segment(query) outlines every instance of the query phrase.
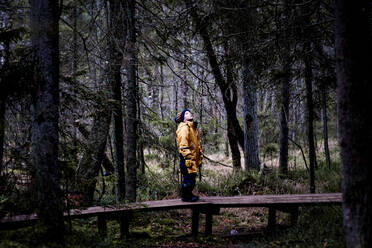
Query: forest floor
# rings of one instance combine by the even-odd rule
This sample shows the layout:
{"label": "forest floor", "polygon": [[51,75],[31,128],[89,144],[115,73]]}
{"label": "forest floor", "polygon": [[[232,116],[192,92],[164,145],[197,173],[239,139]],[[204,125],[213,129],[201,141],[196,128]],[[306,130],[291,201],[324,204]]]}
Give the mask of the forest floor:
{"label": "forest floor", "polygon": [[[331,207],[301,207],[297,226],[291,226],[289,214],[277,212],[277,228],[273,231],[267,231],[268,212],[267,208],[229,208],[221,209],[220,214],[213,217],[213,235],[205,237],[204,232],[205,217],[201,215],[199,228],[199,235],[195,240],[191,235],[191,210],[175,210],[159,212],[136,213],[130,225],[130,236],[125,239],[120,238],[120,227],[117,221],[108,221],[108,238],[102,239],[98,234],[96,218],[84,220],[73,220],[71,227],[67,224],[66,247],[73,247],[229,247],[233,248],[250,247],[345,247],[342,225],[342,208],[338,206]],[[308,193],[308,174],[304,166],[297,166],[296,171],[292,168],[287,175],[279,175],[275,166],[269,167],[264,175],[260,175],[256,172],[250,172],[232,173],[232,169],[224,166],[206,162],[202,170],[203,176],[201,181],[197,180],[195,192],[202,196],[215,195],[229,195]],[[150,160],[148,164],[148,172],[144,175],[140,175],[138,196],[141,201],[178,198],[179,178],[172,175],[172,169],[153,165]],[[340,166],[336,157],[332,157],[334,162],[331,168],[327,168],[322,160],[318,161],[319,167],[316,172],[316,193],[340,192]],[[38,228],[30,227],[12,231],[0,231],[0,247],[38,247]],[[112,188],[114,177],[105,177],[105,193],[98,204],[109,204],[113,202]],[[212,159],[229,165],[231,162],[220,154],[210,155]],[[97,187],[98,191],[102,188],[101,182]]]}

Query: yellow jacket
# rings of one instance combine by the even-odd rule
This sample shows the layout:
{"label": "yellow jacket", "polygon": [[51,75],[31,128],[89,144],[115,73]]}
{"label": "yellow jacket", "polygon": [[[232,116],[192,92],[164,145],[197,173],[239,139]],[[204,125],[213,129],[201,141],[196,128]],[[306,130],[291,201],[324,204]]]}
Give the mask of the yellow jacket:
{"label": "yellow jacket", "polygon": [[179,153],[181,153],[185,160],[191,159],[191,166],[187,167],[189,173],[197,173],[197,168],[201,165],[203,157],[202,149],[200,144],[198,132],[194,127],[194,123],[190,121],[186,122],[181,122],[178,126],[176,133],[176,137],[178,148]]}

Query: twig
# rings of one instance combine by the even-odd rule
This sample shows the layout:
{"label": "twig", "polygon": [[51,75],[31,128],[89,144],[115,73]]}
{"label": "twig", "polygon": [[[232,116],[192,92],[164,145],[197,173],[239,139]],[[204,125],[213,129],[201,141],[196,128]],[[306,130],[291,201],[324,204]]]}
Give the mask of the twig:
{"label": "twig", "polygon": [[218,164],[229,168],[233,168],[233,167],[220,162],[216,161],[213,160],[204,155],[204,159],[205,158],[209,161],[213,163],[217,163]]}

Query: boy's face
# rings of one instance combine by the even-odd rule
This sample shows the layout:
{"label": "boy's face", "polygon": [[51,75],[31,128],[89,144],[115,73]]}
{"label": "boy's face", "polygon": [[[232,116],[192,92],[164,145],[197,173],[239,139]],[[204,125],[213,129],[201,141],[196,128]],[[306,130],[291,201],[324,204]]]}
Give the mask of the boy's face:
{"label": "boy's face", "polygon": [[193,119],[193,116],[191,112],[190,111],[186,111],[184,115],[184,121],[188,121]]}

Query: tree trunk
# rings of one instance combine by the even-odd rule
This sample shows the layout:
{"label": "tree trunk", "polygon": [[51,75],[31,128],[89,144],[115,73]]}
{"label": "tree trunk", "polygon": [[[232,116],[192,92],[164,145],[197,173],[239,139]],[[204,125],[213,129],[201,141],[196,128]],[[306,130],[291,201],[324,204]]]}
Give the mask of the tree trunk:
{"label": "tree trunk", "polygon": [[[72,55],[71,64],[72,78],[75,85],[77,85],[77,72],[79,59],[78,48],[78,36],[77,25],[79,13],[79,10],[77,5],[76,4],[73,8],[73,29],[72,50]],[[78,164],[78,145],[77,128],[75,125],[73,128],[73,157],[76,164]],[[74,98],[77,99],[76,89],[74,88],[73,87],[72,92]],[[74,118],[72,121],[75,122]]]}
{"label": "tree trunk", "polygon": [[128,88],[127,119],[127,158],[126,165],[127,169],[126,182],[126,198],[132,202],[136,201],[137,177],[137,160],[136,156],[137,146],[137,87],[136,77],[137,59],[136,41],[135,18],[135,0],[129,0],[127,2],[128,37],[128,67],[127,71],[128,75]]}
{"label": "tree trunk", "polygon": [[[137,152],[138,162],[139,165],[138,166],[140,169],[143,176],[145,174],[145,170],[146,162],[145,164],[144,150],[145,140],[142,138],[140,138],[138,141],[138,148]],[[138,127],[138,137],[144,137],[143,136],[143,121],[141,117],[141,98],[140,94],[137,94],[137,107]],[[141,93],[141,88],[140,91]]]}
{"label": "tree trunk", "polygon": [[124,160],[123,116],[122,109],[123,104],[121,95],[122,91],[121,86],[121,68],[123,57],[123,53],[119,50],[125,47],[126,28],[124,18],[121,14],[124,10],[120,0],[109,0],[110,9],[109,18],[109,29],[111,32],[109,43],[109,67],[108,76],[110,83],[112,92],[112,96],[115,102],[113,106],[114,151],[115,173],[116,173],[115,188],[116,200],[119,202],[125,199],[125,183]]}
{"label": "tree trunk", "polygon": [[[89,205],[91,204],[94,198],[94,194],[96,186],[97,178],[100,168],[105,156],[105,151],[111,118],[111,107],[107,104],[108,96],[104,88],[99,94],[105,96],[103,100],[104,102],[102,105],[98,106],[97,110],[94,116],[92,129],[90,131],[87,143],[87,148],[79,164],[77,172],[77,178],[79,189],[84,198],[86,204]],[[106,86],[107,90],[110,86]]]}
{"label": "tree trunk", "polygon": [[[178,85],[177,80],[173,79],[174,99],[174,112],[177,113],[178,109]],[[179,157],[179,153],[177,149],[175,149],[173,161],[173,175],[177,175],[177,179],[178,177],[177,172],[179,171],[177,168],[177,162]],[[176,131],[175,129],[174,131],[174,143],[175,147],[177,147],[177,143],[175,135]]]}
{"label": "tree trunk", "polygon": [[257,109],[257,105],[256,86],[254,85],[252,73],[249,67],[248,56],[247,54],[243,59],[243,79],[244,101],[244,160],[244,166],[246,170],[253,169],[259,170],[259,159],[258,136],[258,130]]}
{"label": "tree trunk", "polygon": [[[234,137],[233,139],[237,140],[239,145],[244,149],[244,133],[239,123],[236,115],[237,97],[237,91],[236,86],[233,81],[227,83],[224,79],[215,53],[208,33],[205,25],[202,23],[192,0],[185,0],[186,6],[190,9],[190,13],[193,20],[199,33],[203,40],[206,53],[216,82],[220,89],[224,104],[225,110],[226,110],[227,118],[230,122],[230,128],[228,128],[228,132],[232,132],[229,134],[232,140],[233,135]],[[233,149],[231,146],[232,151],[233,153]],[[232,145],[230,142],[230,146]]]}
{"label": "tree trunk", "polygon": [[283,18],[284,24],[284,36],[281,40],[283,43],[283,47],[279,48],[282,52],[281,62],[283,66],[282,65],[281,86],[281,95],[280,118],[280,150],[279,167],[279,171],[284,174],[287,174],[288,170],[288,142],[289,129],[288,126],[289,114],[290,92],[290,72],[291,74],[290,50],[289,43],[287,39],[291,34],[290,29],[291,31],[289,19],[290,17],[290,12],[289,1],[285,0],[283,8],[284,8]]}
{"label": "tree trunk", "polygon": [[289,59],[287,56],[283,64],[283,74],[281,80],[281,97],[280,120],[280,156],[279,169],[282,174],[287,174],[288,170],[288,138],[289,132],[288,123],[289,113],[290,91],[290,75],[289,77],[290,70]]}
{"label": "tree trunk", "polygon": [[[236,86],[234,81],[233,68],[233,63],[231,53],[231,45],[226,37],[224,40],[224,45],[225,59],[224,66],[226,79],[226,83],[230,85],[224,93],[225,97],[227,98],[229,103],[229,107],[235,109],[232,111],[236,112],[237,98],[237,91]],[[239,148],[238,139],[234,131],[234,125],[233,120],[229,118],[229,114],[227,110],[226,110],[228,118],[227,122],[228,128],[228,133],[229,143],[231,147],[232,160],[234,171],[238,171],[241,170],[241,157]]]}
{"label": "tree trunk", "polygon": [[36,189],[38,200],[38,207],[37,212],[41,221],[46,227],[45,240],[50,241],[64,243],[64,231],[63,210],[61,198],[62,194],[59,183],[60,179],[60,169],[58,165],[58,157],[59,131],[58,127],[59,117],[59,27],[58,23],[59,17],[58,1],[38,0],[30,0],[31,14],[31,22],[32,44],[34,55],[34,70],[35,90],[33,95],[32,108],[33,117],[32,130],[31,157],[33,165],[35,169]]}
{"label": "tree trunk", "polygon": [[5,130],[5,114],[6,100],[4,96],[0,93],[1,94],[0,99],[0,176],[2,173],[4,168],[3,167],[4,148]]}
{"label": "tree trunk", "polygon": [[159,104],[159,108],[161,115],[161,120],[164,120],[164,88],[164,78],[163,65],[161,64],[159,64],[160,74],[160,87],[159,91],[160,95],[159,97],[160,99]]}
{"label": "tree trunk", "polygon": [[[4,170],[3,166],[4,152],[5,133],[6,125],[6,104],[8,96],[9,93],[5,84],[2,77],[0,77],[0,81],[1,85],[0,90],[0,176]],[[6,71],[9,65],[10,53],[10,42],[6,40],[5,40],[2,45],[3,46],[1,59],[2,61],[2,65],[1,69],[2,71]],[[7,14],[4,13],[4,15],[1,22],[2,27],[6,27],[7,25],[8,19]]]}
{"label": "tree trunk", "polygon": [[[102,163],[103,168],[109,173],[113,173],[115,169],[114,170],[114,166],[109,158],[108,158],[106,154],[104,154],[104,157]],[[79,131],[83,136],[86,140],[89,140],[89,132],[85,126],[81,123],[79,122],[75,123]],[[87,149],[87,146],[84,148]]]}
{"label": "tree trunk", "polygon": [[183,104],[183,108],[188,108],[190,107],[190,103],[189,98],[190,98],[189,93],[189,88],[187,84],[187,78],[185,70],[186,72],[186,62],[182,63],[183,68],[182,69],[182,77],[181,88],[181,92]]}
{"label": "tree trunk", "polygon": [[315,153],[314,136],[313,123],[314,117],[313,108],[312,75],[312,61],[309,55],[311,48],[310,41],[305,41],[304,48],[305,58],[304,56],[305,72],[306,96],[306,102],[307,124],[307,134],[309,150],[309,159],[310,163],[309,167],[310,171],[310,192],[315,194],[315,158],[316,154]]}
{"label": "tree trunk", "polygon": [[150,84],[151,92],[151,106],[153,111],[157,113],[159,110],[159,80],[158,80],[160,76],[159,74],[160,74],[159,68],[158,68],[160,64],[156,63],[155,64],[153,68],[154,68],[154,76],[149,76],[154,78],[154,80],[151,80],[151,86]]}
{"label": "tree trunk", "polygon": [[323,130],[324,150],[326,160],[326,164],[329,169],[331,168],[331,161],[328,143],[328,134],[327,107],[327,94],[325,82],[323,82],[321,86],[321,91],[322,97],[321,95],[322,101],[322,114]]}
{"label": "tree trunk", "polygon": [[228,129],[227,134],[230,146],[232,157],[233,170],[236,171],[240,171],[241,169],[241,157],[239,148],[238,143],[234,134],[233,135],[232,127],[233,129],[232,124],[230,119],[228,119],[227,122]]}
{"label": "tree trunk", "polygon": [[341,149],[342,172],[343,210],[344,224],[347,247],[372,247],[372,177],[371,156],[372,136],[371,121],[372,111],[370,107],[370,95],[372,91],[370,67],[371,51],[370,6],[370,1],[366,0],[354,2],[343,0],[336,0],[336,66],[338,86],[337,98],[338,104],[338,115],[339,141]]}

